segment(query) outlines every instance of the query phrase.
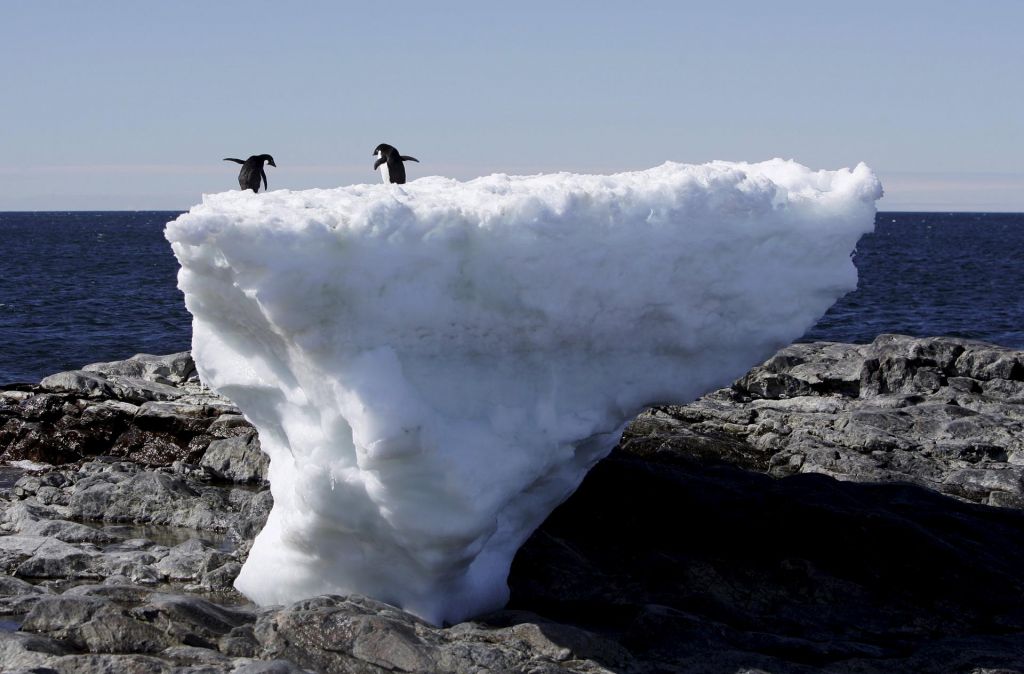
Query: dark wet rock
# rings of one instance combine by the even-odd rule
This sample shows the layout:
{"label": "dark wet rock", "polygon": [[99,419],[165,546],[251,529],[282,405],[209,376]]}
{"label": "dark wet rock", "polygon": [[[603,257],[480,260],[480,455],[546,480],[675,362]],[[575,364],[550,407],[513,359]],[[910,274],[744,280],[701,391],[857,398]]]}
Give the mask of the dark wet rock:
{"label": "dark wet rock", "polygon": [[[167,356],[138,355],[129,360],[87,365],[83,369],[51,375],[29,390],[0,391],[0,460],[29,460],[60,464],[103,454],[114,454],[148,465],[169,465],[178,459],[197,464],[211,439],[252,431],[251,427],[239,417],[237,408],[227,400],[214,394],[199,383],[190,355],[186,352]],[[234,418],[221,424],[211,433],[206,432],[223,413]]]}
{"label": "dark wet rock", "polygon": [[252,432],[245,435],[238,435],[212,441],[206,450],[200,463],[204,467],[217,479],[239,483],[261,483],[266,481],[269,464],[269,457],[261,451],[258,437]]}

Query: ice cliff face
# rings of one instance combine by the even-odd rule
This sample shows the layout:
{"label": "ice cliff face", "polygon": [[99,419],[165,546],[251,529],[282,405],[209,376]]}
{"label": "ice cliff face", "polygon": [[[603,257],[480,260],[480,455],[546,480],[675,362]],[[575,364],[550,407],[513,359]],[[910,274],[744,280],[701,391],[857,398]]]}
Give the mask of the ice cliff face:
{"label": "ice cliff face", "polygon": [[467,182],[428,177],[403,186],[363,185],[327,190],[216,193],[167,226],[166,234],[180,263],[179,284],[193,318],[193,354],[203,380],[236,403],[257,428],[268,455],[275,507],[235,585],[258,603],[282,603],[322,593],[360,592],[405,608],[435,623],[456,621],[504,605],[508,568],[517,549],[553,508],[573,491],[589,468],[613,447],[624,424],[647,403],[687,401],[734,378],[804,332],[840,296],[855,287],[857,275],[850,255],[860,235],[871,230],[881,187],[868,168],[815,172],[792,162],[776,160],[759,164],[662,165],[651,170],[613,175],[490,176]]}

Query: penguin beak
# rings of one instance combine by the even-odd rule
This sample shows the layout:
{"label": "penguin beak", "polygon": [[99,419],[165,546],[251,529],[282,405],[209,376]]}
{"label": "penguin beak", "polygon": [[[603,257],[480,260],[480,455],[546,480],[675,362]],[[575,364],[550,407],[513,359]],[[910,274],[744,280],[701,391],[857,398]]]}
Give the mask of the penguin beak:
{"label": "penguin beak", "polygon": [[276,167],[276,164],[273,159],[269,159],[271,160],[268,160],[268,164],[271,166]]}

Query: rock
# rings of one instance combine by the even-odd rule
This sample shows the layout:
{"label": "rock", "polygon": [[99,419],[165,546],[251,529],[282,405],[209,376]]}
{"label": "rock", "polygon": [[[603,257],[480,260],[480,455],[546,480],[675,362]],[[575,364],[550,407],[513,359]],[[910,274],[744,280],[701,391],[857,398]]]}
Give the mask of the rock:
{"label": "rock", "polygon": [[[872,345],[800,344],[784,349],[733,385],[685,406],[662,406],[637,417],[618,448],[522,547],[512,567],[510,609],[452,627],[435,628],[389,605],[358,597],[320,597],[279,608],[219,604],[244,601],[230,587],[273,502],[272,494],[208,480],[257,480],[258,439],[230,405],[205,396],[199,384],[142,362],[91,372],[98,377],[143,380],[180,389],[177,399],[136,403],[63,391],[0,392],[0,441],[57,453],[56,432],[78,453],[125,451],[60,469],[45,465],[22,476],[0,504],[0,579],[0,611],[24,631],[0,634],[0,661],[7,670],[180,672],[415,671],[460,672],[796,672],[1015,671],[1024,660],[1024,570],[1024,383],[1019,352],[962,340],[881,336]],[[125,457],[173,458],[174,469],[145,467]],[[239,546],[235,550],[204,540],[216,529]],[[100,527],[95,521],[156,525],[153,529]],[[193,541],[161,525],[197,527]]]}
{"label": "rock", "polygon": [[[564,635],[570,643],[578,645],[602,640],[569,627],[547,633],[544,625],[524,624],[495,628],[480,624],[465,624],[446,630],[433,627],[388,605],[358,596],[340,597],[327,596],[302,601],[278,611],[261,613],[253,629],[263,657],[282,657],[300,666],[314,671],[377,672],[393,671],[416,672],[456,672],[477,671],[502,672],[612,672],[557,642]],[[614,652],[620,672],[635,671],[636,665],[623,649],[608,645],[607,652]]]}
{"label": "rock", "polygon": [[1020,367],[1024,353],[969,340],[881,335],[870,345],[820,343],[791,345],[745,375],[730,388],[714,392],[686,406],[662,406],[638,416],[624,436],[624,448],[639,455],[677,452],[697,458],[717,457],[729,463],[782,476],[798,473],[821,473],[841,479],[861,481],[907,481],[975,502],[1011,507],[1024,500],[1024,486],[1016,479],[1015,464],[1024,464],[1024,407],[1018,398],[1024,390]]}
{"label": "rock", "polygon": [[28,613],[37,601],[52,592],[46,588],[31,584],[15,577],[0,575],[0,615],[16,615]]}
{"label": "rock", "polygon": [[62,520],[40,520],[24,527],[20,532],[25,534],[45,537],[68,543],[82,543],[105,544],[115,542],[119,538],[101,530],[84,524]]}
{"label": "rock", "polygon": [[110,397],[114,395],[114,390],[109,381],[104,376],[81,370],[75,370],[58,373],[49,376],[40,381],[40,386],[47,390],[74,393],[93,398],[100,397]]}
{"label": "rock", "polygon": [[[198,382],[190,355],[185,352],[166,356],[138,355],[129,360],[89,365],[80,370],[59,373],[43,379],[39,386],[27,391],[5,391],[0,398],[0,460],[29,460],[60,464],[102,454],[114,454],[152,465],[169,465],[178,459],[197,464],[213,436],[206,431],[220,414],[237,415],[238,409],[227,400],[211,392]],[[217,427],[218,438],[245,431],[238,423],[229,421]]]}
{"label": "rock", "polygon": [[210,490],[200,490],[181,477],[154,471],[141,471],[131,474],[110,470],[79,479],[68,505],[71,516],[78,519],[149,523],[214,530],[228,525],[218,513],[224,508],[220,493]]}
{"label": "rock", "polygon": [[273,497],[269,488],[256,493],[241,508],[228,531],[229,536],[237,543],[240,556],[246,555],[251,547],[253,539],[262,529],[266,522],[273,504]]}
{"label": "rock", "polygon": [[130,614],[133,618],[154,626],[180,644],[205,648],[216,648],[216,644],[225,636],[233,633],[239,627],[252,624],[255,618],[253,612],[239,608],[220,606],[198,597],[166,594],[153,594],[147,602],[130,610]]}
{"label": "rock", "polygon": [[218,479],[239,483],[266,482],[270,459],[260,449],[258,439],[254,433],[250,433],[212,441],[204,454],[200,465],[208,469],[212,475]]}
{"label": "rock", "polygon": [[210,433],[218,437],[226,437],[236,434],[246,434],[250,432],[255,432],[252,426],[241,414],[234,414],[222,413],[213,421],[208,429]]}
{"label": "rock", "polygon": [[47,664],[56,661],[56,656],[60,656],[67,652],[66,648],[52,639],[35,635],[0,631],[0,660],[5,672],[21,670],[43,674],[47,668]]}
{"label": "rock", "polygon": [[155,568],[170,580],[175,581],[191,580],[196,581],[204,577],[213,570],[218,568],[227,561],[227,556],[206,546],[203,542],[196,539],[191,539],[169,550],[167,555],[156,564]]}
{"label": "rock", "polygon": [[112,383],[114,393],[119,400],[137,404],[142,404],[149,401],[170,401],[181,397],[184,392],[173,386],[140,379],[123,377],[115,379]]}
{"label": "rock", "polygon": [[138,354],[127,360],[86,365],[82,370],[101,373],[106,376],[117,376],[142,379],[163,384],[180,384],[196,377],[195,366],[190,353],[186,351],[167,355]]}
{"label": "rock", "polygon": [[73,628],[79,627],[89,621],[99,612],[103,615],[109,615],[115,608],[110,601],[101,598],[66,595],[46,597],[37,603],[25,619],[21,629],[25,631],[53,635],[57,638],[65,638]]}
{"label": "rock", "polygon": [[241,564],[234,561],[229,561],[211,571],[204,574],[201,580],[201,584],[204,589],[211,591],[223,591],[230,590],[241,569]]}
{"label": "rock", "polygon": [[[843,672],[968,671],[971,666],[1014,667],[1022,661],[1024,617],[1019,598],[1024,590],[1024,573],[1015,560],[1024,553],[1024,513],[964,503],[909,484],[859,484],[806,473],[778,480],[723,463],[667,452],[641,458],[619,449],[593,469],[576,493],[555,511],[518,553],[510,574],[511,607],[532,610],[564,624],[586,625],[595,632],[618,635],[617,642],[653,671],[737,671],[743,666],[774,672],[815,671]],[[953,656],[944,645],[958,638],[963,648]]]}
{"label": "rock", "polygon": [[251,661],[240,665],[233,670],[233,674],[302,674],[307,673],[311,670],[302,669],[287,660],[271,660],[269,661]]}

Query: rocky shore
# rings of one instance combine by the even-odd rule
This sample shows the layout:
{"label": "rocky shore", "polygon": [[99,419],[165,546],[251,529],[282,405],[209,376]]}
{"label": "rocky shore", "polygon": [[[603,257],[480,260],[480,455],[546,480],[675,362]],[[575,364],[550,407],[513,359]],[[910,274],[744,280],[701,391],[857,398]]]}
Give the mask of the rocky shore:
{"label": "rocky shore", "polygon": [[202,387],[188,353],[97,364],[0,391],[0,619],[0,665],[4,672],[952,672],[1024,672],[1024,353],[964,340],[883,335],[868,345],[822,343],[790,345],[732,385],[685,406],[660,406],[638,416],[616,448],[520,550],[511,572],[512,601],[506,610],[455,626],[435,628],[393,607],[361,597],[321,597],[286,606],[255,608],[231,586],[272,504],[258,437],[233,405]]}

